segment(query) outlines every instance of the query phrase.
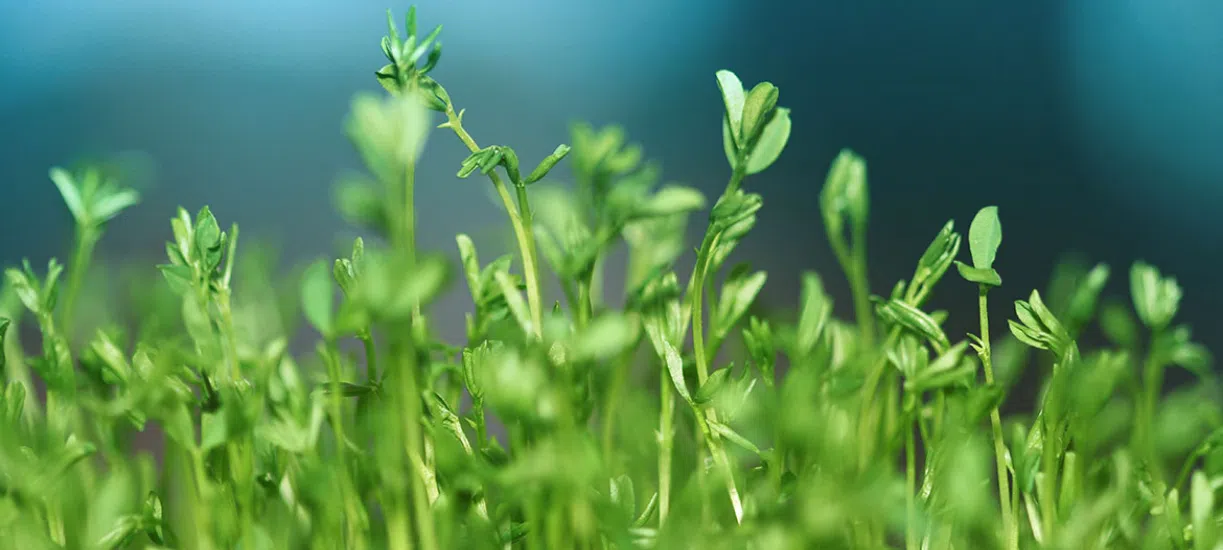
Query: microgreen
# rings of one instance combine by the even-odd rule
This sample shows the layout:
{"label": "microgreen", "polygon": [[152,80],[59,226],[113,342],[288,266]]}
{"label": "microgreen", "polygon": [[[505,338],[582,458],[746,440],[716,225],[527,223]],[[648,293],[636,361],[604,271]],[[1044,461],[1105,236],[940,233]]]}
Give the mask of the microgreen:
{"label": "microgreen", "polygon": [[[381,49],[388,62],[374,74],[387,93],[356,95],[343,127],[365,166],[336,185],[336,206],[364,235],[338,258],[316,259],[283,280],[272,258],[255,245],[238,246],[238,224],[222,225],[223,211],[178,209],[169,222],[165,264],[141,269],[136,300],[101,294],[96,303],[133,314],[135,325],[90,323],[72,313],[106,223],[138,203],[138,195],[100,167],[50,172],[77,230],[70,261],[6,268],[0,307],[0,541],[13,548],[320,548],[388,549],[865,548],[947,549],[1094,548],[1213,549],[1223,544],[1216,493],[1223,484],[1223,411],[1208,352],[1176,318],[1183,292],[1174,278],[1141,261],[1130,266],[1129,293],[1111,291],[1109,265],[1062,265],[1048,291],[1004,288],[995,264],[1004,254],[999,207],[981,208],[961,236],[954,219],[935,228],[910,277],[884,289],[871,289],[865,246],[870,209],[866,159],[846,148],[831,161],[817,204],[833,254],[850,286],[854,318],[840,319],[820,274],[803,272],[792,312],[766,313],[760,297],[778,278],[737,259],[738,248],[763,244],[751,233],[772,191],[749,180],[783,155],[792,124],[777,87],[766,81],[747,88],[732,71],[717,71],[707,91],[721,93],[723,141],[730,174],[719,197],[668,180],[622,127],[573,124],[566,143],[538,161],[521,158],[510,145],[477,145],[447,89],[430,75],[441,59],[440,27],[421,35],[413,8],[400,29],[391,13]],[[416,174],[423,164],[457,169],[457,179],[488,181],[505,208],[515,250],[491,257],[465,233],[454,237],[456,257],[417,248]],[[464,287],[470,298],[463,339],[440,339],[429,313],[443,293]],[[976,291],[976,329],[964,335],[929,298]],[[1012,390],[1029,356],[1041,367],[1035,401],[1022,404]],[[448,130],[467,148],[464,159],[426,150],[436,130]],[[623,244],[628,259],[623,288],[605,289],[611,253]],[[1163,373],[1176,366],[1196,374],[1194,383],[1167,392]],[[705,223],[693,259],[686,231],[693,216]],[[140,434],[156,440],[160,462],[131,443]],[[1088,346],[1094,327],[1107,337],[1104,345]],[[1024,298],[1000,309],[988,297]],[[968,286],[945,278],[953,263]],[[559,296],[545,295],[547,281],[558,282]],[[39,401],[31,371],[47,391]],[[567,162],[572,182],[555,176]],[[989,331],[1005,317],[1009,331]]]}

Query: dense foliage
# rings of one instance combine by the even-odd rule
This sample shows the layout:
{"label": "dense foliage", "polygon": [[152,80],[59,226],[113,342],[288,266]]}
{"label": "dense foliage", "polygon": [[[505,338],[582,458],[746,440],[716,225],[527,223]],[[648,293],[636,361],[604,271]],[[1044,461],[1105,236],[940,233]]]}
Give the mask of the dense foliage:
{"label": "dense foliage", "polygon": [[[865,239],[869,206],[865,163],[849,150],[833,160],[819,200],[825,232],[853,291],[854,321],[836,319],[820,276],[807,272],[790,316],[766,315],[753,305],[768,276],[734,260],[736,247],[747,245],[764,200],[746,180],[778,159],[790,134],[790,116],[767,81],[746,89],[731,71],[718,72],[729,183],[712,205],[692,187],[658,184],[660,173],[617,127],[574,126],[570,144],[528,167],[508,145],[478,146],[447,90],[428,75],[440,58],[439,29],[420,37],[411,11],[402,37],[391,20],[377,77],[389,93],[356,97],[346,128],[368,170],[337,188],[340,210],[369,235],[338,260],[314,263],[297,275],[288,299],[268,251],[239,245],[237,224],[226,231],[208,208],[174,216],[164,265],[129,271],[130,295],[89,284],[93,252],[109,220],[140,201],[105,165],[50,172],[77,226],[71,262],[7,270],[0,333],[8,332],[0,362],[0,540],[5,548],[466,548],[957,548],[1223,548],[1215,496],[1223,475],[1223,420],[1206,353],[1174,319],[1182,293],[1174,280],[1140,261],[1128,270],[1131,307],[1104,297],[1109,267],[1060,269],[1049,292],[1000,307],[987,300],[1003,278],[993,267],[1003,236],[997,207],[980,209],[963,237],[949,221],[916,259],[913,276],[878,296],[868,286]],[[414,187],[421,162],[456,162],[459,178],[487,177],[511,222],[516,251],[488,261],[465,234],[456,237],[459,262],[417,249]],[[429,318],[430,306],[453,280],[471,291],[465,342],[441,342]],[[979,300],[979,332],[960,336],[945,331],[946,312],[924,309],[935,288],[944,293],[975,292]],[[1040,396],[1029,413],[1003,417],[999,410],[1024,368],[1039,369]],[[441,128],[471,149],[463,162],[424,156],[426,137]],[[675,269],[687,252],[686,227],[695,213],[708,220],[689,275],[683,282]],[[608,254],[621,245],[629,250],[624,289],[605,288]],[[1198,383],[1166,395],[1162,375],[1173,366],[1195,371]],[[573,186],[549,185],[548,173],[563,160],[572,171]],[[1102,329],[1107,345],[1088,351],[1078,343],[1087,329]],[[298,317],[308,321],[317,345],[301,347]],[[141,432],[159,440],[154,449],[135,448]]]}

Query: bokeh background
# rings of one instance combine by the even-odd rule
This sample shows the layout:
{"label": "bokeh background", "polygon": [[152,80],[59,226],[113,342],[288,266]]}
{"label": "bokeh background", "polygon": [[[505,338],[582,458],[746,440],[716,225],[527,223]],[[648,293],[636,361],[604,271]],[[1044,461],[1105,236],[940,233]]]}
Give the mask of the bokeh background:
{"label": "bokeh background", "polygon": [[[764,299],[775,305],[792,304],[802,270],[820,270],[846,315],[850,301],[818,220],[818,194],[826,169],[840,147],[853,148],[868,159],[872,208],[871,275],[878,294],[908,275],[928,241],[948,218],[964,230],[979,206],[998,204],[1006,232],[997,266],[1006,283],[995,295],[1000,306],[1045,286],[1052,268],[1066,252],[1114,266],[1109,293],[1126,297],[1129,262],[1144,258],[1179,278],[1187,293],[1181,319],[1194,325],[1198,339],[1221,350],[1223,208],[1223,3],[1216,0],[941,2],[730,0],[420,0],[422,26],[443,25],[444,55],[435,75],[468,112],[466,124],[482,144],[510,144],[526,159],[538,159],[566,140],[571,120],[622,124],[664,168],[665,176],[717,195],[729,174],[721,149],[716,69],[735,70],[748,85],[766,79],[781,87],[781,104],[791,108],[795,127],[787,151],[772,169],[746,183],[767,201],[758,228],[738,255],[771,272]],[[409,4],[367,0],[212,0],[208,2],[4,0],[0,11],[0,263],[64,257],[71,235],[68,215],[46,174],[49,167],[87,156],[139,151],[151,162],[142,205],[113,222],[101,252],[124,261],[160,261],[174,207],[211,205],[223,223],[239,222],[244,234],[278,242],[288,263],[335,255],[352,234],[331,206],[336,176],[360,166],[341,129],[353,93],[379,89],[372,72],[383,63],[378,44],[390,6],[401,20]],[[450,252],[458,230],[484,236],[507,231],[482,179],[458,180],[454,175],[466,153],[452,135],[438,131],[431,137],[418,195],[424,247]],[[950,276],[934,299],[967,329],[974,289]],[[462,300],[442,302],[451,324],[460,319]]]}

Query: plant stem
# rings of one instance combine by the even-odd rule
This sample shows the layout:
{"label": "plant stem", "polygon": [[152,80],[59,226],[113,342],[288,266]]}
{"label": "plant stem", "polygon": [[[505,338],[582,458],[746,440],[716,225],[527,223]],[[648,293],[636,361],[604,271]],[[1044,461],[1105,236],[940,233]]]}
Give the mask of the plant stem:
{"label": "plant stem", "polygon": [[1159,463],[1154,441],[1155,418],[1157,413],[1158,403],[1162,390],[1163,366],[1156,359],[1155,349],[1161,336],[1159,330],[1152,333],[1149,347],[1143,367],[1143,392],[1142,413],[1140,417],[1141,427],[1139,431],[1140,443],[1140,452],[1144,459],[1149,462],[1149,469],[1156,481],[1162,481],[1164,477],[1163,466]]}
{"label": "plant stem", "polygon": [[907,425],[905,441],[906,473],[906,518],[906,550],[916,550],[919,545],[919,537],[917,527],[916,492],[917,491],[915,453],[914,427],[911,420]]}
{"label": "plant stem", "polygon": [[[720,239],[721,232],[708,233],[698,254],[691,283],[687,291],[690,304],[694,352],[699,385],[703,385],[707,381],[709,366],[706,354],[703,321],[703,298],[708,269],[715,249]],[[716,464],[723,470],[728,494],[738,523],[742,521],[743,511],[732,468],[719,436],[710,429],[707,422],[717,422],[716,412],[711,408],[697,407],[695,411],[706,443]],[[743,162],[738,162],[726,189],[724,197],[737,190],[744,176]]]}
{"label": "plant stem", "polygon": [[[529,204],[525,202],[526,196],[525,187],[517,186],[520,200],[524,201],[521,206],[526,215],[520,214],[519,207],[511,196],[505,183],[495,171],[490,171],[488,175],[508,214],[519,247],[523,265],[524,277],[527,290],[527,298],[533,324],[532,331],[537,338],[542,337],[542,304],[533,230],[530,224],[530,211]],[[447,102],[445,113],[448,119],[447,124],[472,153],[479,151],[480,147],[463,127],[459,114],[454,110],[453,105]]]}
{"label": "plant stem", "polygon": [[660,369],[661,384],[660,389],[661,402],[659,424],[659,446],[660,450],[658,467],[659,471],[659,501],[658,505],[659,521],[659,529],[663,527],[668,516],[671,492],[672,455],[674,434],[674,419],[675,399],[674,390],[666,368]]}
{"label": "plant stem", "polygon": [[92,259],[93,253],[101,232],[93,225],[77,225],[72,261],[69,267],[68,279],[60,312],[60,325],[68,338],[71,339],[76,302],[82,285]]}
{"label": "plant stem", "polygon": [[[1006,545],[1009,550],[1018,550],[1018,527],[1012,510],[1008,474],[1006,468],[1006,452],[999,409],[996,404],[990,411],[991,428],[992,428],[1003,525],[1007,538]],[[979,312],[982,350],[980,354],[987,384],[994,384],[994,375],[992,367],[987,298],[988,286],[979,285]]]}

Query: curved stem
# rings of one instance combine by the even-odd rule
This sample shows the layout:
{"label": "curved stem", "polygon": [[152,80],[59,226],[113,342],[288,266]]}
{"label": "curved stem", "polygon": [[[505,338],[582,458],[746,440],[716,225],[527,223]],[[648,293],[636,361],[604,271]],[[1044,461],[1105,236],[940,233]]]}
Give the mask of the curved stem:
{"label": "curved stem", "polygon": [[[519,197],[523,202],[521,206],[526,215],[525,219],[510,193],[506,184],[495,171],[490,171],[488,175],[509,216],[522,258],[525,283],[527,288],[527,298],[533,324],[532,331],[536,337],[542,336],[542,303],[533,232],[530,223],[530,210],[526,200],[525,187],[519,186]],[[451,104],[447,104],[445,113],[448,119],[446,126],[452,129],[461,141],[473,152],[480,151],[479,146],[463,127],[460,117]]]}

